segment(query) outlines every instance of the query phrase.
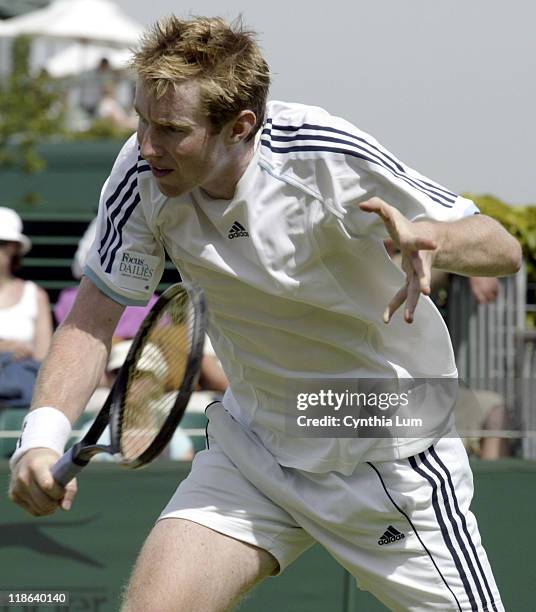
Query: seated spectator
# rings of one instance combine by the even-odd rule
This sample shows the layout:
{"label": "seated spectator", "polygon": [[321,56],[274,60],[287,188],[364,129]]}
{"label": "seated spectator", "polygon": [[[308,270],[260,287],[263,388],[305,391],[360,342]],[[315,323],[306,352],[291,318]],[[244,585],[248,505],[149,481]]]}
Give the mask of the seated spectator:
{"label": "seated spectator", "polygon": [[[130,306],[126,307],[119,321],[114,334],[115,341],[130,339],[134,337],[140,325],[152,306],[157,301],[157,296],[153,295],[146,307],[138,307]],[[73,276],[77,281],[81,279],[87,255],[95,237],[97,221],[95,217],[91,222],[79,242],[71,268]],[[71,287],[62,290],[58,296],[58,300],[54,308],[54,315],[58,325],[64,320],[74,303],[78,289],[78,287]]]}
{"label": "seated spectator", "polygon": [[[227,380],[207,338],[205,345],[205,352],[201,365],[201,372],[198,390],[193,393],[188,404],[188,411],[203,412],[207,405],[221,396],[228,384]],[[130,341],[120,341],[112,345],[105,374],[100,385],[93,394],[86,408],[86,412],[96,414],[101,408],[117,376],[118,371],[126,359],[131,343]],[[193,457],[194,451],[192,441],[185,431],[179,426],[175,432],[169,445],[169,458],[176,460],[189,460]],[[143,384],[136,388],[136,394],[144,401],[151,401],[149,396],[152,370],[149,360],[151,351],[159,351],[158,345],[154,345],[146,357],[142,357],[139,365],[147,371],[147,381],[143,380]],[[164,380],[169,397],[172,402],[176,391],[175,383],[172,376],[168,376],[170,371],[156,373],[155,379]],[[107,430],[100,439],[100,443],[109,443],[109,434]],[[109,455],[97,455],[99,460],[110,460]],[[87,423],[83,433],[85,433],[92,423]],[[158,363],[162,364],[162,359],[158,359]],[[147,394],[147,400],[142,399]]]}
{"label": "seated spectator", "polygon": [[[104,386],[100,387],[94,392],[86,411],[98,412],[102,406],[117,376],[119,370],[125,360],[131,345],[131,341],[124,341],[114,344],[111,348],[104,381]],[[151,363],[151,353],[160,349],[149,344],[146,348],[151,347],[145,357],[143,353],[137,368],[146,372],[146,379],[139,377],[136,382],[135,392],[141,402],[150,401],[151,395],[151,385],[159,385],[162,378],[166,378],[167,373],[162,371],[162,359],[158,361],[159,370],[153,371],[154,367]],[[180,460],[191,460],[194,454],[192,441],[182,429],[178,426],[169,445],[169,455],[171,459]],[[99,439],[99,443],[109,444],[110,438],[108,428]],[[95,459],[109,462],[113,458],[107,454],[98,454]],[[83,430],[82,438],[92,424],[88,422]],[[173,397],[176,391],[169,391],[170,401],[174,401]]]}
{"label": "seated spectator", "polygon": [[464,445],[468,453],[487,460],[492,460],[510,456],[510,443],[508,439],[497,437],[477,434],[477,432],[488,430],[493,431],[500,431],[508,429],[507,413],[503,398],[497,393],[484,390],[474,390],[460,386],[458,398],[455,408],[456,429],[463,438]]}
{"label": "seated spectator", "polygon": [[17,213],[9,208],[0,207],[0,356],[0,400],[5,405],[29,406],[39,362],[43,359],[49,348],[52,335],[52,324],[49,299],[45,291],[32,282],[23,280],[15,276],[21,265],[22,256],[30,250],[31,246],[30,240],[22,233],[22,222]]}
{"label": "seated spectator", "polygon": [[102,88],[104,83],[117,77],[109,61],[106,57],[102,57],[95,69],[82,72],[72,84],[70,88],[72,95],[71,103],[81,108],[88,117],[95,118],[99,101],[102,96]]}
{"label": "seated spectator", "polygon": [[104,84],[102,91],[102,96],[97,106],[96,117],[101,119],[105,119],[111,122],[117,127],[124,130],[136,130],[137,126],[137,119],[136,115],[129,115],[121,105],[117,99],[115,86],[111,81]]}

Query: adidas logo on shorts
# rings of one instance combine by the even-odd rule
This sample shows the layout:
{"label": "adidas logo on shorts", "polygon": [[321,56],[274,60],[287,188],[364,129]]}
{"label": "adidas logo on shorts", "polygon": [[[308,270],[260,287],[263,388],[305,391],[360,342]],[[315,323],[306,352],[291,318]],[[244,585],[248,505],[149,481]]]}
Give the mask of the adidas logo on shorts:
{"label": "adidas logo on shorts", "polygon": [[406,538],[404,534],[400,532],[392,526],[389,526],[385,532],[378,541],[378,543],[380,546],[392,543],[401,539]]}
{"label": "adidas logo on shorts", "polygon": [[239,222],[235,221],[229,231],[228,236],[229,239],[232,239],[240,237],[247,237],[250,235],[249,234],[246,230]]}

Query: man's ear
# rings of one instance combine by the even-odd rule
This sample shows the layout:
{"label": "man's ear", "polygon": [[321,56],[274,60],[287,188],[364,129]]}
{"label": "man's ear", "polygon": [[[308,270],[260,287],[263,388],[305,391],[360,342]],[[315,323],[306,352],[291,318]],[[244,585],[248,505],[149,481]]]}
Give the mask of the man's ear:
{"label": "man's ear", "polygon": [[250,110],[244,110],[239,113],[229,125],[228,139],[230,144],[237,144],[246,140],[253,130],[257,122],[257,118],[254,112]]}

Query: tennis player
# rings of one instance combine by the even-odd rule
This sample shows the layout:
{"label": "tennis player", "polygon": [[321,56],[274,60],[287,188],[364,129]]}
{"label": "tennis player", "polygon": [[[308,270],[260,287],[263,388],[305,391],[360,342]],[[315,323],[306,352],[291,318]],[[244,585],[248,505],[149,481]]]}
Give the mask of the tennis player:
{"label": "tennis player", "polygon": [[[11,499],[36,516],[71,507],[75,492],[74,481],[65,490],[54,483],[49,472],[103,370],[112,333],[125,304],[145,304],[160,282],[166,251],[185,280],[196,280],[205,290],[210,312],[210,339],[231,383],[222,403],[209,406],[208,449],[196,455],[189,478],[182,482],[143,546],[125,598],[123,611],[204,612],[230,609],[258,580],[281,572],[317,540],[383,604],[394,610],[504,610],[469,504],[473,493],[471,471],[461,442],[447,433],[430,438],[308,438],[289,434],[285,426],[285,398],[291,381],[306,378],[457,377],[449,335],[428,295],[432,266],[465,275],[500,276],[517,272],[521,259],[519,244],[495,221],[477,213],[475,205],[409,168],[367,134],[320,108],[282,102],[268,102],[269,70],[251,33],[218,19],[198,18],[186,21],[171,17],[148,31],[136,55],[138,131],[124,146],[102,191],[97,232],[74,309],[57,333],[41,374],[19,448],[12,459]],[[389,236],[401,250],[405,277],[387,256],[382,240]]]}

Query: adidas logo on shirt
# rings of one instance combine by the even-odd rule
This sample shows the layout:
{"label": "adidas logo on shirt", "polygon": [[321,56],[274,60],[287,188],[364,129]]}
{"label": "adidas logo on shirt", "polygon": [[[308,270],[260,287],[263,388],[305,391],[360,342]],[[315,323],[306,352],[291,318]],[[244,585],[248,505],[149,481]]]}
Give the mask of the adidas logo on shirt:
{"label": "adidas logo on shirt", "polygon": [[400,532],[392,526],[389,526],[385,532],[378,541],[378,544],[381,546],[387,544],[389,544],[402,539],[406,537],[404,534]]}
{"label": "adidas logo on shirt", "polygon": [[247,237],[250,235],[249,234],[246,230],[239,222],[235,221],[229,231],[228,236],[229,239],[232,239],[240,237]]}

